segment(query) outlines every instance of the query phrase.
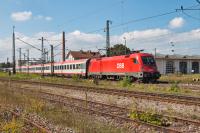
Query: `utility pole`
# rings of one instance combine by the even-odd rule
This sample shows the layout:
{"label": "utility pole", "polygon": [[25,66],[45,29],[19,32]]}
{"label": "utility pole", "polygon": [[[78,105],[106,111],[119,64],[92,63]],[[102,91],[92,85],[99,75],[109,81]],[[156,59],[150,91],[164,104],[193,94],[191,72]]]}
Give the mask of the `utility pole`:
{"label": "utility pole", "polygon": [[13,74],[16,74],[16,68],[15,55],[15,30],[14,32],[15,26],[13,26]]}
{"label": "utility pole", "polygon": [[46,49],[44,47],[44,54],[43,52],[44,56],[44,63],[46,63]]}
{"label": "utility pole", "polygon": [[51,74],[53,77],[54,73],[54,58],[53,45],[50,45],[51,49]]}
{"label": "utility pole", "polygon": [[127,49],[126,46],[126,37],[123,37],[124,41],[125,49],[125,56],[127,54],[126,49]]}
{"label": "utility pole", "polygon": [[24,62],[25,60],[26,54],[24,52],[23,57],[24,55]]}
{"label": "utility pole", "polygon": [[41,40],[41,68],[42,78],[44,75],[44,38],[43,37],[40,39],[38,40]]}
{"label": "utility pole", "polygon": [[18,60],[19,68],[19,72],[21,72],[21,48],[19,48],[19,62]]}
{"label": "utility pole", "polygon": [[106,56],[109,57],[110,55],[110,35],[109,28],[109,24],[113,24],[112,23],[110,20],[107,20],[106,23]]}
{"label": "utility pole", "polygon": [[62,41],[63,45],[62,46],[62,60],[64,63],[65,59],[65,32],[63,30],[62,37]]}
{"label": "utility pole", "polygon": [[46,55],[46,61],[49,62],[49,57],[48,59],[49,53],[47,50]]}
{"label": "utility pole", "polygon": [[155,54],[154,52],[154,57],[156,58],[157,51],[156,50],[158,49],[155,48],[154,50]]}
{"label": "utility pole", "polygon": [[29,49],[27,49],[27,62],[28,68],[27,66],[28,76],[29,74]]}

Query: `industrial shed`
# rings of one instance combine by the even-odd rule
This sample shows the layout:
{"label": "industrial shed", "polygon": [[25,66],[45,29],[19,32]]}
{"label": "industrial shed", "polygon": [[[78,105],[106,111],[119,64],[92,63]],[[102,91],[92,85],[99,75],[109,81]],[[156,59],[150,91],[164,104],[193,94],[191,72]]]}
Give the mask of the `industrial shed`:
{"label": "industrial shed", "polygon": [[155,57],[156,62],[157,64],[158,70],[159,70],[161,74],[180,73],[187,74],[196,73],[200,73],[200,56],[195,56],[197,55],[192,56],[184,55],[167,55],[157,54]]}

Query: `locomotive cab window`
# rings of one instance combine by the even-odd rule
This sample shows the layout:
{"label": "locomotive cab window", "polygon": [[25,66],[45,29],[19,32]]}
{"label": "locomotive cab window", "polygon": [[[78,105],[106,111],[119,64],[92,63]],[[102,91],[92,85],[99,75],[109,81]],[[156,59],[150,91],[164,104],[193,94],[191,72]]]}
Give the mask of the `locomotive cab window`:
{"label": "locomotive cab window", "polygon": [[136,58],[133,58],[133,62],[134,64],[138,64],[138,62]]}
{"label": "locomotive cab window", "polygon": [[144,65],[155,65],[155,61],[153,57],[151,56],[142,56],[142,61]]}

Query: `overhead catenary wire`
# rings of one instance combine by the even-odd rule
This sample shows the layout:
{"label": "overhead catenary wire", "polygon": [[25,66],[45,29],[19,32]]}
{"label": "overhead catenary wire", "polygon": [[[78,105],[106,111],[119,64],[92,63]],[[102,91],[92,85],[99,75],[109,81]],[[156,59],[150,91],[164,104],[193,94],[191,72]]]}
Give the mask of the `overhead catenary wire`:
{"label": "overhead catenary wire", "polygon": [[32,47],[33,48],[38,50],[40,51],[42,50],[38,48],[27,42],[26,42],[19,38],[15,38],[18,40]]}
{"label": "overhead catenary wire", "polygon": [[184,11],[181,12],[186,16],[195,20],[200,21],[200,18],[195,17],[189,14]]}

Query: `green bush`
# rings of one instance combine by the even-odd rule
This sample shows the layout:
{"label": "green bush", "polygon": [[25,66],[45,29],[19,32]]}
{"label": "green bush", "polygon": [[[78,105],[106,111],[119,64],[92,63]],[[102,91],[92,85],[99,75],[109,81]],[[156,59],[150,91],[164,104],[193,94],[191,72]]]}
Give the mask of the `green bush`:
{"label": "green bush", "polygon": [[169,91],[174,92],[179,92],[180,91],[180,87],[178,86],[179,82],[175,81],[177,82],[172,83],[171,87],[170,87]]}
{"label": "green bush", "polygon": [[75,82],[79,81],[80,83],[81,80],[79,75],[74,74],[72,77],[73,81],[77,81]]}
{"label": "green bush", "polygon": [[151,112],[141,112],[143,113],[139,112],[141,113],[135,112],[131,112],[130,117],[132,119],[137,119],[141,121],[142,121],[156,125],[163,126],[169,126],[170,124],[169,120],[165,119],[161,116]]}
{"label": "green bush", "polygon": [[122,81],[121,80],[121,84],[123,87],[127,87],[131,85],[132,83],[132,81],[130,77],[124,77]]}

